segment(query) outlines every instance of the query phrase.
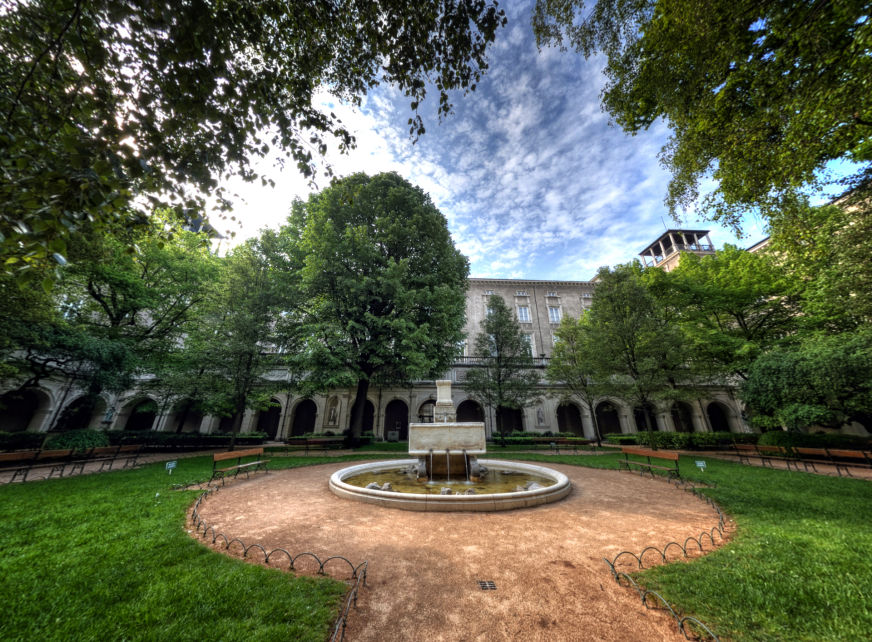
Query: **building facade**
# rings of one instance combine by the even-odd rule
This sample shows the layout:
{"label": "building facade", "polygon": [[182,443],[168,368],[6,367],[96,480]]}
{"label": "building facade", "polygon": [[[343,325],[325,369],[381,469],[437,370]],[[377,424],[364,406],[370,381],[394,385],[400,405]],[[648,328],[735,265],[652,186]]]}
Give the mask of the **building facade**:
{"label": "building facade", "polygon": [[[463,389],[467,371],[477,366],[471,353],[491,296],[501,296],[515,313],[523,333],[528,337],[535,366],[543,375],[554,344],[555,331],[564,316],[578,317],[591,305],[595,283],[586,281],[551,281],[488,279],[470,279],[466,300],[466,339],[449,371],[441,377],[453,381],[452,396],[459,421],[485,421],[487,435],[492,437],[496,426],[494,409],[484,408]],[[233,419],[202,415],[182,399],[161,401],[135,389],[119,395],[102,395],[94,411],[86,416],[76,416],[76,407],[82,405],[86,393],[67,381],[48,381],[13,398],[5,398],[6,411],[0,422],[0,430],[44,432],[54,429],[62,418],[67,427],[117,430],[215,433],[229,431]],[[270,409],[244,412],[241,432],[264,432],[275,440],[308,433],[342,433],[349,425],[356,390],[351,387],[304,399],[290,392],[275,394]],[[364,413],[364,431],[372,431],[377,439],[407,439],[409,421],[432,421],[436,398],[435,381],[419,381],[407,386],[371,386]],[[700,398],[693,403],[681,402],[648,410],[653,426],[662,431],[700,432],[715,431],[745,432],[750,430],[743,418],[741,406],[729,387],[700,388]],[[511,429],[540,434],[563,432],[594,438],[593,420],[583,404],[563,398],[565,392],[542,381],[540,403],[507,414]],[[620,398],[601,398],[594,407],[601,433],[632,433],[644,426],[644,413]],[[278,383],[286,378],[286,373],[279,368],[267,376]]]}

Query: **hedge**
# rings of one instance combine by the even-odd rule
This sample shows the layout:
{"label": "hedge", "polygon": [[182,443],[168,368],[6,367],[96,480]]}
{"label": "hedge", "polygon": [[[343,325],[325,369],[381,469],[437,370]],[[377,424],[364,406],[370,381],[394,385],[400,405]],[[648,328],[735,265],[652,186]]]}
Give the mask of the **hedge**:
{"label": "hedge", "polygon": [[657,431],[643,432],[631,434],[608,434],[604,437],[608,443],[624,446],[629,445],[639,445],[656,448],[671,449],[704,449],[729,446],[735,443],[756,443],[759,434],[751,433],[713,432],[695,433],[661,432]]}
{"label": "hedge", "polygon": [[791,431],[777,431],[764,432],[760,437],[758,443],[762,445],[773,445],[785,447],[795,446],[800,447],[858,449],[872,449],[872,442],[870,438],[854,435],[832,434],[810,434]]}

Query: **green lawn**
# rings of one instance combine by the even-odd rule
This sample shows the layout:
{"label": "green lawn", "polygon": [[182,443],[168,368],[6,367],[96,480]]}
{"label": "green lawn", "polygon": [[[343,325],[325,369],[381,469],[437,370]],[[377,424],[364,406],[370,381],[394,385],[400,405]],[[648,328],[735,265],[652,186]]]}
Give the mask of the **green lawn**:
{"label": "green lawn", "polygon": [[[208,478],[211,470],[210,458],[182,459],[171,477],[160,463],[139,469],[0,487],[0,603],[0,640],[15,640],[276,640],[324,640],[328,636],[347,588],[344,583],[325,578],[300,577],[251,565],[217,554],[191,539],[184,531],[185,512],[198,494],[193,491],[172,491],[172,483]],[[312,457],[287,464],[320,463],[325,459]]]}
{"label": "green lawn", "polygon": [[[173,483],[209,478],[210,458],[183,459],[171,477],[160,463],[136,470],[0,487],[0,601],[3,605],[0,633],[1,640],[159,640],[325,640],[346,588],[343,583],[324,578],[299,577],[226,558],[200,545],[184,532],[184,514],[197,492],[171,490]],[[662,593],[675,606],[709,624],[721,637],[742,640],[867,640],[872,629],[872,519],[872,483],[750,467],[708,459],[705,473],[696,471],[692,458],[681,458],[683,476],[717,483],[706,491],[737,523],[737,534],[727,546],[698,560],[656,568],[639,574],[641,583]],[[614,468],[619,456],[550,456],[546,454],[511,454],[511,458]],[[365,458],[363,454],[349,457],[275,457],[270,467],[279,468]],[[604,563],[603,578],[610,576]]]}
{"label": "green lawn", "polygon": [[[637,574],[639,583],[662,594],[672,604],[709,625],[720,637],[741,640],[863,640],[872,636],[872,482],[767,469],[708,459],[704,474],[694,466],[695,457],[681,457],[682,477],[717,484],[705,491],[737,524],[737,531],[730,544],[698,560],[659,567]],[[619,454],[594,457],[550,457],[538,455],[518,455],[513,458],[568,463],[599,467],[615,467]],[[666,542],[650,542],[661,547]]]}

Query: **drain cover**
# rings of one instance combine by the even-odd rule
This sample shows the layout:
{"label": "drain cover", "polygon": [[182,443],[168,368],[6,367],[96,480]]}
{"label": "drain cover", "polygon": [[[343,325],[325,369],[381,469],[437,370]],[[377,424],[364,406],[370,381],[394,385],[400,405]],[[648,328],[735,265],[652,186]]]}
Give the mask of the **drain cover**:
{"label": "drain cover", "polygon": [[482,591],[483,590],[496,590],[496,584],[492,581],[479,580],[478,583]]}

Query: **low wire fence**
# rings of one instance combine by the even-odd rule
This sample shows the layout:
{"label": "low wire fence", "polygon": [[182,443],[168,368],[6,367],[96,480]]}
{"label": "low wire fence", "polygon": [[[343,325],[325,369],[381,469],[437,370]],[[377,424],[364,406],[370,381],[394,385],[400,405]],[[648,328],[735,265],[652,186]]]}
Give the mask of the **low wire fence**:
{"label": "low wire fence", "polygon": [[[720,642],[719,637],[706,625],[696,618],[680,614],[658,592],[641,587],[629,574],[616,568],[618,561],[625,557],[635,561],[639,570],[649,568],[653,557],[654,563],[668,563],[670,559],[670,551],[677,549],[674,555],[680,554],[686,559],[690,552],[706,553],[705,542],[712,550],[716,547],[715,536],[722,542],[726,540],[726,518],[717,503],[701,492],[698,487],[684,480],[659,477],[657,479],[671,483],[708,503],[718,514],[718,523],[710,530],[701,532],[698,537],[690,536],[682,542],[670,541],[661,548],[650,545],[637,554],[631,551],[621,551],[611,560],[603,558],[617,583],[635,590],[646,608],[660,608],[657,603],[669,613],[686,639],[704,639]],[[647,558],[649,565],[644,562]]]}
{"label": "low wire fence", "polygon": [[[317,574],[327,575],[328,564],[332,568],[338,566],[349,569],[351,586],[339,615],[333,627],[330,642],[341,642],[344,638],[347,623],[352,607],[356,608],[358,595],[362,587],[366,586],[368,562],[364,561],[356,565],[344,556],[333,555],[322,559],[314,553],[306,551],[294,554],[280,547],[269,550],[259,543],[246,544],[243,540],[237,537],[230,537],[209,524],[200,513],[200,508],[204,499],[219,491],[220,487],[211,485],[197,497],[191,510],[191,522],[194,527],[193,531],[196,536],[206,541],[211,536],[211,544],[220,546],[218,539],[223,541],[223,549],[231,553],[238,549],[241,553],[243,559],[249,559],[249,552],[255,551],[250,560],[257,554],[265,565],[276,564],[275,569],[291,571],[298,570],[296,564],[301,559],[309,562],[317,566]],[[283,568],[283,564],[270,563],[274,556],[281,560],[287,560],[287,569]]]}

